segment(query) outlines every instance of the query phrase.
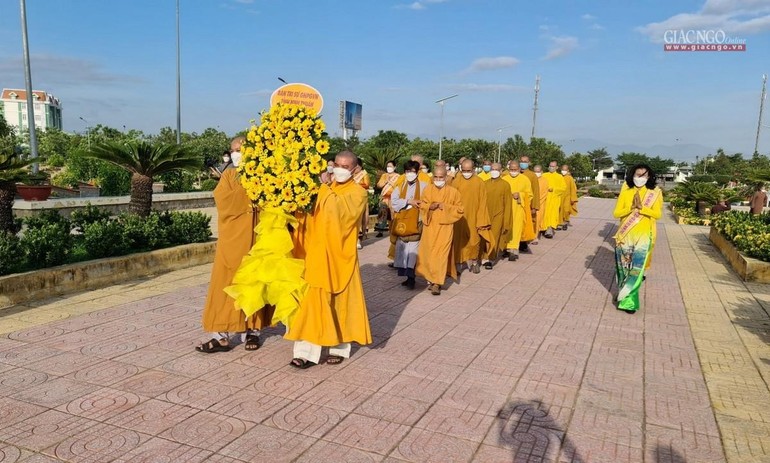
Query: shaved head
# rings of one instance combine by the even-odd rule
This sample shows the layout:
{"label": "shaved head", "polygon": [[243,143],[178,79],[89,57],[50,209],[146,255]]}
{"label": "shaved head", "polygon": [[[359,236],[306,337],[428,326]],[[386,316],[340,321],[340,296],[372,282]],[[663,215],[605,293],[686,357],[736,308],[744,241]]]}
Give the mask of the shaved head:
{"label": "shaved head", "polygon": [[466,172],[472,172],[474,167],[474,164],[472,160],[468,159],[464,159],[461,163],[461,169]]}
{"label": "shaved head", "polygon": [[336,155],[335,160],[335,165],[339,167],[351,170],[358,165],[358,158],[353,152],[349,151],[342,151]]}
{"label": "shaved head", "polygon": [[239,136],[234,138],[233,138],[230,145],[231,152],[241,151],[240,150],[241,148],[246,139],[244,136]]}
{"label": "shaved head", "polygon": [[530,161],[530,160],[529,156],[525,155],[524,155],[520,157],[520,162],[524,162],[529,163]]}
{"label": "shaved head", "polygon": [[514,169],[518,170],[520,167],[520,165],[518,161],[512,160],[508,162],[508,169],[510,170],[514,170]]}
{"label": "shaved head", "polygon": [[492,166],[492,170],[498,170],[498,171],[502,170],[502,166],[501,163],[497,162],[493,163],[492,162],[491,168]]}
{"label": "shaved head", "polygon": [[565,164],[561,166],[561,170],[569,172],[570,170],[569,166]]}
{"label": "shaved head", "polygon": [[422,165],[424,161],[424,159],[422,155],[412,155],[410,159],[419,163]]}
{"label": "shaved head", "polygon": [[540,165],[535,165],[533,168],[534,171],[537,172],[542,172],[542,166]]}
{"label": "shaved head", "polygon": [[437,167],[443,167],[445,168],[447,164],[445,160],[436,160],[434,166]]}
{"label": "shaved head", "polygon": [[447,174],[447,170],[445,166],[442,166],[436,165],[433,170],[433,176],[434,180],[443,180],[446,178]]}

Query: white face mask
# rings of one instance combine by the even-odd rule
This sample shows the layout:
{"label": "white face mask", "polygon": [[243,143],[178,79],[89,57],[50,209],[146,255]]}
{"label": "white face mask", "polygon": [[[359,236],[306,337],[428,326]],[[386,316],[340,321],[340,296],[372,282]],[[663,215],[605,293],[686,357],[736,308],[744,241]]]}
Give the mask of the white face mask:
{"label": "white face mask", "polygon": [[421,171],[424,173],[428,173],[428,169],[427,167],[423,167],[422,169],[421,167]]}
{"label": "white face mask", "polygon": [[225,156],[224,155],[223,160],[225,164],[229,163],[231,159],[230,156]]}
{"label": "white face mask", "polygon": [[637,187],[641,187],[647,184],[648,178],[646,177],[640,177],[634,176],[633,181],[635,186]]}
{"label": "white face mask", "polygon": [[333,165],[331,166],[327,166],[326,170],[327,170],[328,173],[333,173],[334,169]]}
{"label": "white face mask", "polygon": [[552,173],[556,171],[556,167],[554,166],[549,166],[549,172],[553,172]]}
{"label": "white face mask", "polygon": [[234,166],[237,167],[239,166],[241,159],[242,156],[240,152],[236,151],[236,152],[231,153],[231,159]]}
{"label": "white face mask", "polygon": [[390,166],[386,167],[386,169],[387,173],[392,173],[396,170],[394,169],[396,168]]}
{"label": "white face mask", "polygon": [[462,176],[466,179],[470,179],[473,174],[473,172],[462,172]]}
{"label": "white face mask", "polygon": [[519,171],[510,171],[510,175],[513,177],[517,177],[520,173]]}
{"label": "white face mask", "polygon": [[569,172],[565,170],[562,170],[561,173],[564,176],[566,176]]}
{"label": "white face mask", "polygon": [[351,178],[352,174],[349,170],[339,167],[334,167],[333,170],[334,178],[337,183],[345,183]]}
{"label": "white face mask", "polygon": [[500,171],[498,170],[493,170],[490,172],[490,176],[492,179],[496,179],[500,177]]}
{"label": "white face mask", "polygon": [[417,173],[413,172],[407,172],[405,175],[406,180],[410,183],[415,181],[417,178]]}
{"label": "white face mask", "polygon": [[535,172],[535,174],[538,178],[542,176],[542,172]]}
{"label": "white face mask", "polygon": [[434,185],[438,188],[443,188],[446,182],[445,180],[434,180]]}

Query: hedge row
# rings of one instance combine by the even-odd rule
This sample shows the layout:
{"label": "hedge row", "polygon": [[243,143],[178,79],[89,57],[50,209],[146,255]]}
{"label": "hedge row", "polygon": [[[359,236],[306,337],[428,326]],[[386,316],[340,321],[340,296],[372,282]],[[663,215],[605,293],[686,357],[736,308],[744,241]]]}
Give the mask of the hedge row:
{"label": "hedge row", "polygon": [[32,270],[88,260],[123,255],[191,243],[205,242],[211,237],[210,217],[200,212],[181,212],[177,211],[153,212],[148,218],[126,213],[114,217],[90,204],[87,208],[73,212],[70,220],[55,211],[44,211],[37,215],[24,219],[22,230],[15,234],[0,232],[0,275]]}

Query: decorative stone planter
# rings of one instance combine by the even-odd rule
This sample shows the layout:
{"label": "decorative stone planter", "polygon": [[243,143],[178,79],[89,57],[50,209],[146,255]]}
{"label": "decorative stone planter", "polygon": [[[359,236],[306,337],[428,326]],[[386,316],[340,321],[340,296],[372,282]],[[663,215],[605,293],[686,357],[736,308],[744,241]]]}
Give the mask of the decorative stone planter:
{"label": "decorative stone planter", "polygon": [[16,192],[26,201],[45,201],[50,197],[52,190],[52,185],[26,185],[16,184]]}
{"label": "decorative stone planter", "polygon": [[770,263],[764,262],[760,260],[745,256],[729,241],[714,228],[712,227],[709,234],[709,239],[730,264],[737,274],[745,281],[750,281],[760,283],[770,283]]}

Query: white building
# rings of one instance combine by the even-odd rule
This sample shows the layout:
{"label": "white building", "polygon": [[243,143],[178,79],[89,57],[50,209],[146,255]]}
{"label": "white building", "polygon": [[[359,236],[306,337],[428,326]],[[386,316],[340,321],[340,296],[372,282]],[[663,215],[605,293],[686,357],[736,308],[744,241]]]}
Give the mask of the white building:
{"label": "white building", "polygon": [[[680,183],[688,179],[693,173],[692,167],[686,166],[671,166],[664,174],[658,174],[658,180],[662,182],[669,182]],[[601,184],[618,184],[623,182],[625,177],[625,170],[617,165],[612,167],[598,171],[595,180]]]}
{"label": "white building", "polygon": [[[24,131],[28,130],[29,126],[27,108],[27,95],[25,90],[15,89],[3,89],[0,99],[0,116],[4,117],[9,125],[16,128],[18,132]],[[34,91],[32,96],[34,104],[33,108],[35,120],[35,128],[43,130],[53,128],[62,129],[62,111],[59,99],[44,91]]]}

